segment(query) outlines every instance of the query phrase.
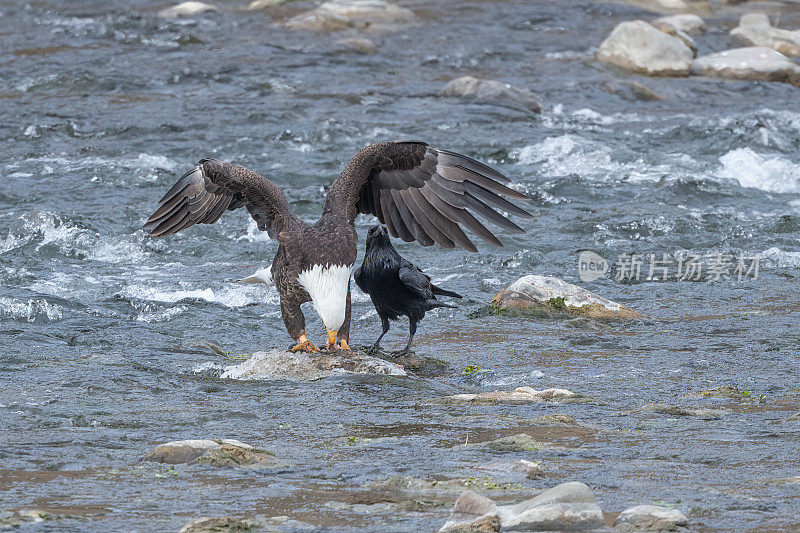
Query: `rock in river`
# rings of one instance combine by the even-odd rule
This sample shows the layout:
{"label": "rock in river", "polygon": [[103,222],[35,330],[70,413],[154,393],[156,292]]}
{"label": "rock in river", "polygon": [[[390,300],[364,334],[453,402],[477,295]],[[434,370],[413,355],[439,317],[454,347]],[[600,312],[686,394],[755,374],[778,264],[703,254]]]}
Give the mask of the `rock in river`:
{"label": "rock in river", "polygon": [[192,520],[180,529],[179,533],[206,533],[239,532],[255,530],[258,526],[256,521],[227,516],[221,517],[202,517]]}
{"label": "rock in river", "polygon": [[210,464],[216,466],[247,466],[251,465],[266,466],[281,466],[270,451],[259,449],[233,439],[195,439],[193,440],[175,441],[156,446],[143,460],[169,464],[200,463]]}
{"label": "rock in river", "polygon": [[741,40],[744,44],[759,47],[768,47],[788,56],[800,56],[800,30],[791,31],[771,26],[768,16],[763,13],[749,13],[742,16],[738,26],[729,33]]}
{"label": "rock in river", "polygon": [[603,514],[591,490],[587,485],[577,482],[567,482],[547,490],[532,499],[513,505],[499,507],[502,531],[542,531],[546,530],[567,531],[589,530],[601,527],[603,523]]}
{"label": "rock in river", "polygon": [[496,80],[485,80],[468,76],[464,76],[451,81],[439,92],[441,96],[459,97],[492,103],[505,106],[525,109],[535,113],[540,113],[542,108],[540,100],[531,92]]}
{"label": "rock in river", "polygon": [[440,532],[464,531],[485,532],[495,532],[500,530],[500,520],[498,507],[492,500],[467,489],[458,499],[455,504],[448,521],[440,528]]}
{"label": "rock in river", "polygon": [[212,5],[197,1],[188,1],[176,5],[172,7],[164,9],[159,12],[159,16],[166,18],[176,18],[186,16],[191,16],[211,11],[217,11],[216,7]]}
{"label": "rock in river", "polygon": [[688,524],[688,520],[685,515],[678,510],[662,506],[648,505],[639,505],[625,510],[619,515],[614,524],[615,527],[623,531],[673,531]]}
{"label": "rock in river", "polygon": [[627,307],[592,293],[580,287],[573,285],[551,276],[528,275],[520,278],[497,294],[490,304],[495,312],[514,315],[549,316],[556,314],[564,314],[575,317],[584,317],[608,319],[636,319],[643,318],[641,314]]}
{"label": "rock in river", "polygon": [[256,380],[285,379],[299,381],[308,381],[335,375],[352,374],[377,374],[399,376],[407,375],[401,366],[387,361],[358,352],[339,355],[310,355],[302,352],[294,353],[283,350],[274,349],[267,352],[256,352],[247,360],[239,364],[226,367],[220,377],[227,379]]}
{"label": "rock in river", "polygon": [[694,62],[692,68],[692,74],[739,80],[775,81],[785,82],[800,86],[800,66],[791,61],[782,54],[770,48],[764,47],[748,47],[734,49],[699,57]]}
{"label": "rock in river", "polygon": [[670,35],[643,21],[637,20],[624,22],[618,25],[600,46],[597,55],[599,61],[631,71],[653,76],[685,76],[689,74],[694,54],[681,38]]}
{"label": "rock in river", "polygon": [[505,403],[539,403],[547,401],[552,401],[556,402],[560,400],[574,397],[576,394],[566,389],[552,388],[541,390],[536,390],[531,387],[518,387],[513,391],[497,391],[481,393],[455,395],[446,397],[446,399],[454,401],[464,401],[478,403],[494,404]]}
{"label": "rock in river", "polygon": [[706,25],[702,18],[693,14],[680,14],[669,16],[661,17],[652,21],[651,24],[657,28],[668,33],[672,30],[676,30],[684,32],[689,35],[698,35],[706,29]]}
{"label": "rock in river", "polygon": [[294,29],[305,29],[319,31],[339,31],[352,28],[374,32],[396,31],[408,27],[414,23],[415,17],[412,11],[383,0],[333,0],[324,3],[314,10],[293,17],[284,24],[288,27]]}

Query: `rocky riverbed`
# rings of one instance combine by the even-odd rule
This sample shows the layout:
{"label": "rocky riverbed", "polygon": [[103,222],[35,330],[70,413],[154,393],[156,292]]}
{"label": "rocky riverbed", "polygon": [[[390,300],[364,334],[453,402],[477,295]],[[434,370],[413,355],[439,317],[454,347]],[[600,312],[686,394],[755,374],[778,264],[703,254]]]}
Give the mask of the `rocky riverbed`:
{"label": "rocky riverbed", "polygon": [[[4,348],[0,361],[0,529],[27,531],[434,531],[471,523],[487,530],[579,527],[584,529],[791,530],[800,528],[798,374],[800,245],[800,126],[795,47],[800,15],[796,2],[703,2],[690,0],[429,2],[220,0],[185,4],[157,0],[57,2],[12,0],[0,3],[0,101],[2,105],[0,168],[0,322]],[[416,138],[478,158],[505,173],[530,197],[524,235],[498,232],[505,248],[480,247],[477,255],[398,242],[397,248],[441,284],[466,296],[456,309],[436,309],[421,323],[412,355],[394,359],[388,351],[405,345],[406,324],[394,325],[376,356],[290,355],[274,288],[260,282],[277,246],[240,212],[161,241],[146,237],[140,226],[172,182],[203,156],[232,160],[259,171],[285,189],[292,210],[307,222],[318,218],[326,188],[356,150],[373,141]],[[376,339],[381,326],[367,297],[354,288],[351,345],[363,349]],[[310,340],[324,342],[322,327],[310,306],[306,311]],[[674,52],[678,67],[654,63],[651,48]],[[356,226],[362,238],[375,220],[360,216]],[[624,55],[639,36],[643,49]]]}

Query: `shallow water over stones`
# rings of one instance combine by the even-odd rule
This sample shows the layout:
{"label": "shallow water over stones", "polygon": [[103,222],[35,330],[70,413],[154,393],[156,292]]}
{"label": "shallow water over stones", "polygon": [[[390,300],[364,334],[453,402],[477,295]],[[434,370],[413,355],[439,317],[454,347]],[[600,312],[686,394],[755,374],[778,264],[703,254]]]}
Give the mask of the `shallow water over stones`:
{"label": "shallow water over stones", "polygon": [[[372,32],[356,26],[330,32],[288,29],[284,23],[319,6],[306,1],[248,11],[246,0],[216,1],[217,10],[171,20],[158,15],[170,2],[10,1],[0,4],[0,101],[2,105],[0,168],[0,327],[5,345],[0,361],[0,510],[43,531],[176,531],[195,518],[229,516],[287,531],[433,531],[444,525],[457,498],[467,488],[510,506],[566,481],[587,483],[611,528],[616,514],[636,505],[655,504],[680,509],[691,528],[712,530],[797,529],[800,440],[798,377],[800,240],[800,114],[796,109],[798,89],[789,84],[704,78],[646,78],[606,68],[593,59],[599,45],[621,21],[657,19],[663,13],[616,2],[397,2],[414,14],[413,23],[400,30]],[[265,174],[285,189],[293,211],[306,221],[317,220],[326,188],[357,149],[376,140],[416,138],[479,158],[508,175],[532,198],[526,207],[536,215],[522,235],[500,234],[504,249],[481,246],[477,255],[396,242],[397,249],[445,286],[466,296],[458,308],[430,312],[415,338],[416,357],[400,361],[410,376],[339,375],[313,381],[220,379],[224,368],[242,363],[250,353],[289,347],[273,287],[236,282],[270,263],[276,245],[240,212],[166,240],[147,239],[139,227],[176,176],[207,155],[236,161]],[[480,311],[497,292],[527,274],[557,277],[643,313],[645,318],[616,324],[585,318],[527,318],[483,315]],[[200,463],[170,465],[140,460],[159,444],[192,439],[233,439],[273,453],[281,469],[232,468]],[[762,254],[758,279],[647,280],[649,255],[674,258],[679,251],[705,255]],[[449,81],[465,76],[511,84],[542,100],[542,113],[439,94]],[[641,254],[645,262],[639,280],[579,281],[577,258],[586,249],[613,263],[623,254]],[[517,389],[566,389],[592,402],[451,402],[446,397]],[[701,55],[727,50],[745,5],[702,14],[708,29],[695,37]],[[352,345],[370,346],[381,328],[367,297],[354,290]],[[540,465],[543,476],[486,468],[489,464],[523,460]],[[408,328],[401,322],[383,340],[387,350],[404,346]],[[354,53],[337,42],[371,38],[376,54]],[[800,28],[797,6],[781,7],[780,28]],[[307,316],[311,341],[325,340],[322,327],[309,306]],[[373,220],[362,216],[356,224],[362,238]]]}

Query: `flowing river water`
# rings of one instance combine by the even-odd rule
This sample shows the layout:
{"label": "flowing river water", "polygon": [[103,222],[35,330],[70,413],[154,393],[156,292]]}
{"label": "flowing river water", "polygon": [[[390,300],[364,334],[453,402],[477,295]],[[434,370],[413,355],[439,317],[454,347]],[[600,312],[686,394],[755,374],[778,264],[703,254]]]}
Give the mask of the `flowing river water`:
{"label": "flowing river water", "polygon": [[[593,60],[597,46],[618,22],[657,15],[625,4],[572,1],[403,2],[419,19],[415,27],[371,36],[379,50],[374,56],[349,52],[336,43],[344,34],[287,30],[280,20],[315,6],[303,1],[264,11],[244,11],[245,1],[220,1],[218,12],[173,20],[158,17],[159,1],[9,0],[0,3],[0,279],[0,382],[0,509],[45,509],[57,518],[26,526],[39,531],[170,531],[201,515],[270,516],[278,530],[431,531],[443,524],[458,493],[404,498],[377,490],[401,479],[448,480],[493,490],[498,500],[513,500],[565,481],[583,481],[591,486],[609,521],[627,506],[658,502],[682,509],[694,530],[800,529],[800,423],[797,419],[800,267],[800,91],[788,84],[638,77],[610,70]],[[438,309],[421,322],[415,352],[444,362],[445,370],[415,377],[345,376],[310,382],[221,380],[219,371],[252,351],[289,345],[273,289],[235,281],[270,263],[277,246],[240,211],[159,241],[139,229],[176,177],[206,155],[234,161],[264,174],[285,190],[293,211],[307,221],[317,220],[328,185],[358,148],[386,139],[418,139],[476,157],[505,173],[531,195],[524,235],[499,234],[506,248],[480,246],[477,255],[398,242],[396,248],[445,286],[466,296],[457,309]],[[638,310],[648,318],[629,322],[499,317],[480,312],[497,291],[525,273],[557,276]],[[760,255],[758,278],[693,281],[617,280],[611,275],[586,284],[578,281],[577,256],[588,249],[613,262],[622,254]],[[190,438],[233,438],[273,451],[288,466],[275,470],[158,464],[140,461],[157,443]],[[543,113],[437,96],[446,81],[464,75],[496,79],[531,90],[543,100]],[[476,405],[441,403],[443,396],[518,387],[564,387],[593,400],[574,404]],[[735,46],[728,34],[744,7],[705,16],[710,29],[697,40],[705,53]],[[381,325],[367,297],[354,288],[353,345],[370,344]],[[552,445],[539,451],[501,451],[462,446],[522,433]],[[500,458],[539,461],[548,475],[533,480],[484,467]],[[641,81],[664,99],[643,101],[618,88],[625,81]],[[408,328],[401,322],[385,338],[386,348],[401,348]],[[728,386],[740,391],[727,398],[698,398],[700,391]],[[359,217],[359,262],[372,218]],[[800,27],[800,13],[788,6],[780,25]],[[319,320],[308,306],[309,330],[322,342]],[[573,416],[575,424],[547,423],[556,414]],[[473,364],[491,372],[464,373]]]}

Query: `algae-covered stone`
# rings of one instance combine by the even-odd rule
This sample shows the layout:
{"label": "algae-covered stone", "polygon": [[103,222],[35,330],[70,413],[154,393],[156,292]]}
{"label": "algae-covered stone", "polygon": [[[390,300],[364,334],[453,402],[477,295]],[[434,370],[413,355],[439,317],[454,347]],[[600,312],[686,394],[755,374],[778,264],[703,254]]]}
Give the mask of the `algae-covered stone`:
{"label": "algae-covered stone", "polygon": [[228,516],[221,517],[202,517],[192,520],[180,529],[179,533],[230,533],[252,531],[258,528],[259,524],[252,520]]}
{"label": "algae-covered stone", "polygon": [[467,489],[457,500],[447,522],[440,528],[440,532],[472,531],[477,532],[495,532],[500,530],[500,523],[498,506],[490,499]]}
{"label": "algae-covered stone", "polygon": [[549,489],[532,499],[513,505],[499,507],[502,531],[574,531],[589,530],[601,527],[603,523],[603,514],[591,490],[587,485],[577,482],[568,482]]}
{"label": "algae-covered stone", "polygon": [[653,76],[687,76],[692,66],[693,52],[680,38],[670,35],[641,20],[623,22],[618,25],[600,46],[597,53],[597,59],[604,63],[642,74]]}
{"label": "algae-covered stone", "polygon": [[536,113],[540,113],[542,109],[541,102],[532,92],[495,80],[484,80],[469,76],[465,76],[450,81],[440,92],[441,96],[458,97],[523,109]]}
{"label": "algae-covered stone", "polygon": [[551,276],[528,275],[520,278],[497,294],[490,303],[492,309],[496,312],[505,314],[538,316],[558,314],[576,317],[584,317],[608,319],[638,319],[644,317],[639,313],[623,305],[604,298],[582,288]]}
{"label": "algae-covered stone", "polygon": [[156,446],[143,460],[169,464],[187,464],[202,463],[217,466],[277,466],[281,465],[270,451],[257,448],[233,439],[195,439],[191,440],[175,441]]}
{"label": "algae-covered stone", "polygon": [[404,369],[398,365],[376,357],[372,357],[356,351],[334,355],[327,354],[313,355],[303,352],[295,353],[283,350],[274,349],[267,352],[256,352],[247,360],[239,364],[226,367],[220,377],[227,379],[252,380],[272,380],[285,379],[299,381],[308,381],[336,375],[355,374],[373,374],[403,376],[407,375]]}

